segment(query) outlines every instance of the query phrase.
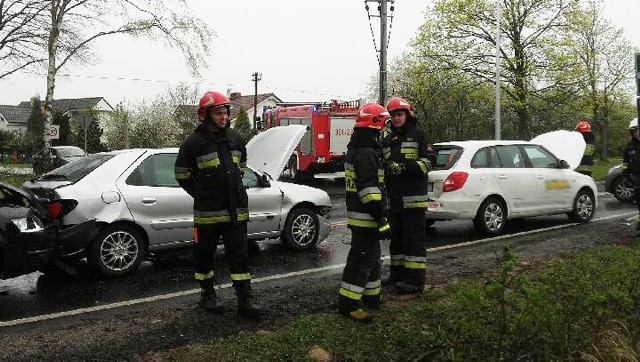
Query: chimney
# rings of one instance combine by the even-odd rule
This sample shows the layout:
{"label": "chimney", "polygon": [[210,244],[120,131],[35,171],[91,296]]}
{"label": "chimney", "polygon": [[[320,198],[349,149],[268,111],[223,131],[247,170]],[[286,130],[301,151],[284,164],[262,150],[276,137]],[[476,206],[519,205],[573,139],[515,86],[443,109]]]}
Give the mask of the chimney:
{"label": "chimney", "polygon": [[232,90],[231,88],[227,88],[226,93],[227,98],[229,98],[231,95]]}
{"label": "chimney", "polygon": [[241,92],[232,92],[230,95],[229,99],[232,100],[236,99],[241,97]]}

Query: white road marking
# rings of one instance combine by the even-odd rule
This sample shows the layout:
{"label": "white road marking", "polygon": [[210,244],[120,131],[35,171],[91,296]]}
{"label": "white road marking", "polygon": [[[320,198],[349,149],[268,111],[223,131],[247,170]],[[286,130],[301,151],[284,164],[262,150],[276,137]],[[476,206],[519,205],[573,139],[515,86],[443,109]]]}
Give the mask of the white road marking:
{"label": "white road marking", "polygon": [[[83,308],[67,311],[17,319],[8,321],[0,321],[0,327],[6,327],[19,325],[77,315],[135,305],[145,303],[155,302],[199,293],[201,289],[197,288],[184,291],[137,299],[113,303],[92,307]],[[514,234],[497,236],[464,243],[460,243],[427,249],[428,252],[435,252],[485,243],[515,237],[527,235],[565,228],[577,225],[577,223],[571,223],[562,225],[528,231]],[[344,268],[345,264],[344,263],[324,267],[309,269],[288,273],[256,278],[251,281],[257,283],[316,273]],[[637,212],[629,212],[621,214],[609,216],[591,220],[595,222],[625,217],[627,221],[638,214]],[[219,286],[220,289],[230,288],[232,283],[226,283]],[[341,225],[347,222],[337,222],[330,225]],[[389,260],[389,256],[384,256],[382,260]]]}

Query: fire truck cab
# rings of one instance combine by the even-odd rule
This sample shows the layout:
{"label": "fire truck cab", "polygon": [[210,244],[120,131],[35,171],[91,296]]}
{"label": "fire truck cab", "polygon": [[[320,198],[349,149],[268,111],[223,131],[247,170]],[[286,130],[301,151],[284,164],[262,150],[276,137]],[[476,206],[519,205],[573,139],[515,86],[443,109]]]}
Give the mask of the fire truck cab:
{"label": "fire truck cab", "polygon": [[306,125],[308,129],[291,157],[288,165],[284,172],[284,176],[293,179],[297,179],[304,175],[316,175],[320,173],[328,173],[335,177],[343,176],[344,166],[344,158],[347,151],[347,145],[354,127],[360,102],[356,101],[339,102],[334,100],[329,103],[322,103],[299,105],[280,106],[264,111],[262,119],[264,129],[280,126],[286,126],[292,124],[299,124]]}

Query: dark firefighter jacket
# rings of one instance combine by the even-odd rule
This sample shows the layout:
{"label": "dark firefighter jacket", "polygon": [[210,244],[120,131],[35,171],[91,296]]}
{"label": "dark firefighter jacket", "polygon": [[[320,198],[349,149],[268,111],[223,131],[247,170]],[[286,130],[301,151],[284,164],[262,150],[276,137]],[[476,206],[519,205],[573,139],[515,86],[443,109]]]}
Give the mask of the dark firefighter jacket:
{"label": "dark firefighter jacket", "polygon": [[633,137],[626,147],[624,151],[623,158],[623,172],[626,174],[635,176],[633,182],[639,185],[640,181],[640,141]]}
{"label": "dark firefighter jacket", "polygon": [[391,127],[392,132],[385,137],[382,142],[382,148],[384,162],[400,162],[405,164],[405,173],[395,176],[387,174],[385,177],[391,212],[396,213],[412,209],[427,209],[427,175],[430,165],[427,153],[428,145],[424,133],[416,127],[416,121],[408,118],[404,126],[399,128]]}
{"label": "dark firefighter jacket", "polygon": [[248,221],[248,197],[242,182],[242,176],[246,161],[246,150],[245,145],[238,133],[232,129],[227,128],[219,132],[207,132],[205,125],[201,123],[181,146],[176,161],[174,170],[176,179],[182,188],[194,198],[194,224],[201,227],[226,222]]}
{"label": "dark firefighter jacket", "polygon": [[347,223],[350,228],[370,228],[377,229],[384,218],[384,171],[381,160],[381,152],[377,140],[378,131],[373,129],[355,128],[351,138],[345,158],[345,182],[347,217]]}
{"label": "dark firefighter jacket", "polygon": [[591,172],[593,168],[594,163],[593,158],[595,151],[595,136],[590,132],[588,133],[584,133],[582,134],[586,144],[585,150],[579,166],[576,171],[580,172],[582,171]]}

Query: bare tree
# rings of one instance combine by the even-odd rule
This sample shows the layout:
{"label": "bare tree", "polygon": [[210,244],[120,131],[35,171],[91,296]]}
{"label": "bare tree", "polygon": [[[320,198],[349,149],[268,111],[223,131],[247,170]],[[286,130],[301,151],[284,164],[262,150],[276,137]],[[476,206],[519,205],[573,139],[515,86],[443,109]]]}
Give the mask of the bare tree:
{"label": "bare tree", "polygon": [[48,0],[50,16],[48,25],[47,52],[48,57],[46,102],[47,126],[51,123],[51,111],[50,106],[54,96],[56,75],[64,66],[73,61],[85,62],[90,46],[100,39],[110,35],[123,34],[136,37],[143,36],[163,41],[166,46],[179,49],[183,54],[190,69],[195,75],[204,64],[206,57],[209,53],[212,33],[204,23],[192,14],[185,0],[164,1],[160,0],[113,0],[108,2],[100,0]]}
{"label": "bare tree", "polygon": [[48,1],[44,0],[0,0],[0,79],[22,70],[29,69],[34,66],[45,62],[46,56],[42,51],[46,42],[46,33],[44,25]]}

